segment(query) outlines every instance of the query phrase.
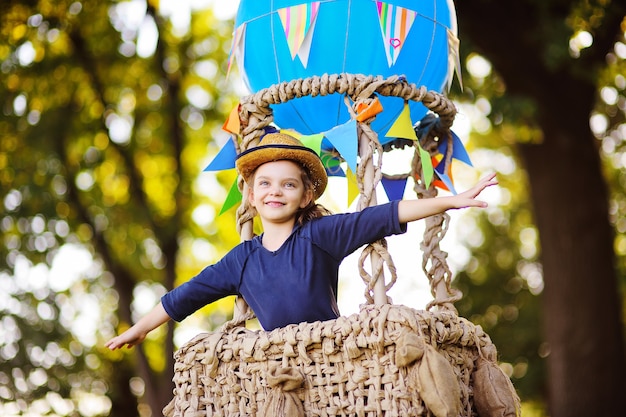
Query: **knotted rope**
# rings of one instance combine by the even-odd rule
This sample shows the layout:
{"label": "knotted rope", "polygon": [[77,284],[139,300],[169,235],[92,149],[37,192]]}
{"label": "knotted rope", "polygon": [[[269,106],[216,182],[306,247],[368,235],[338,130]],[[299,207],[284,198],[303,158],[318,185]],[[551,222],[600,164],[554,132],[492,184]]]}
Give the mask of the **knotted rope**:
{"label": "knotted rope", "polygon": [[[392,96],[419,102],[438,116],[425,138],[420,138],[421,147],[434,154],[437,150],[438,140],[449,137],[449,130],[456,114],[456,109],[451,101],[440,94],[407,82],[403,76],[382,77],[350,74],[333,74],[294,80],[274,85],[242,99],[239,109],[242,141],[239,146],[241,151],[257,145],[264,131],[273,121],[273,114],[270,106],[285,103],[293,99],[308,96],[313,97],[334,94],[342,94],[349,113],[353,119],[357,117],[357,109],[360,104],[369,104],[377,96]],[[430,282],[431,291],[435,299],[427,307],[435,306],[456,311],[452,304],[460,298],[460,292],[451,288],[451,274],[446,262],[446,253],[441,251],[439,243],[445,234],[449,217],[444,214],[427,219],[424,240],[421,245],[424,255],[422,267]],[[366,246],[359,259],[359,273],[366,285],[365,296],[367,304],[391,303],[387,293],[397,280],[396,270],[384,239]],[[360,195],[357,210],[377,204],[375,190],[383,175],[381,170],[383,151],[376,133],[370,128],[373,117],[358,124],[359,152],[360,161],[356,174]],[[252,239],[254,211],[245,197],[237,211],[237,228],[242,240]],[[415,190],[419,198],[430,198],[437,194],[433,186],[426,190],[420,180],[416,181]],[[421,171],[419,156],[417,151],[410,174],[414,177]],[[240,179],[238,185],[243,195],[247,195],[247,185]],[[366,271],[365,264],[369,257],[371,266],[371,274]],[[385,266],[390,274],[389,282],[385,282],[384,272]],[[238,309],[247,312],[244,303],[239,300]]]}
{"label": "knotted rope", "polygon": [[[452,303],[460,298],[460,292],[451,288],[451,274],[439,245],[447,230],[449,217],[443,214],[428,218],[422,244],[424,271],[428,277],[434,299],[427,308],[438,307],[436,312],[419,311],[391,304],[385,293],[396,280],[395,269],[384,240],[368,246],[361,255],[359,270],[366,285],[367,304],[361,306],[359,313],[322,322],[294,324],[268,332],[251,330],[238,326],[253,315],[243,299],[238,300],[234,319],[224,325],[218,332],[199,335],[176,353],[174,398],[164,410],[164,416],[219,415],[285,416],[314,415],[385,415],[395,417],[407,415],[446,417],[451,415],[497,417],[519,417],[519,400],[510,381],[496,364],[496,348],[481,328],[458,316]],[[375,100],[375,95],[391,95],[421,102],[439,116],[429,115],[419,123],[429,126],[419,135],[421,147],[434,154],[441,139],[451,141],[449,130],[456,111],[450,101],[438,94],[409,84],[401,77],[380,78],[346,74],[338,74],[283,83],[244,98],[239,109],[242,136],[241,151],[257,145],[265,127],[273,121],[270,105],[280,104],[293,98],[338,93],[345,94],[345,102],[353,119],[359,104]],[[356,173],[360,190],[359,210],[376,203],[375,188],[383,175],[381,169],[383,149],[370,126],[372,119],[358,123],[360,162]],[[243,240],[252,238],[254,211],[245,197],[237,212],[239,232]],[[421,180],[421,162],[417,148],[409,174],[416,179],[415,190],[419,198],[433,198],[437,193],[433,186],[426,188]],[[385,264],[391,275],[389,283],[385,284],[383,271]],[[365,258],[371,258],[372,274],[365,271]],[[241,179],[238,184],[243,195],[247,195],[247,186]],[[449,141],[446,161],[451,157],[452,145]]]}

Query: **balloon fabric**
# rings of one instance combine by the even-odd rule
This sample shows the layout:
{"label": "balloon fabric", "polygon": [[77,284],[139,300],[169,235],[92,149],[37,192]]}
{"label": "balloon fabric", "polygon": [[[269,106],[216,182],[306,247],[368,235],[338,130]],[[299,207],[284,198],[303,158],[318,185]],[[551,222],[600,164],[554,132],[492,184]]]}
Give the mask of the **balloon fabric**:
{"label": "balloon fabric", "polygon": [[[330,0],[307,2],[300,0],[242,0],[236,17],[234,41],[230,59],[236,59],[245,83],[252,93],[282,82],[327,74],[349,73],[388,77],[394,75],[404,75],[408,82],[440,92],[453,76],[456,39],[456,17],[452,0],[391,0],[384,2],[369,0]],[[286,103],[273,106],[274,120],[278,126],[295,130],[303,134],[313,134],[327,131],[348,121],[350,117],[341,94],[332,94],[324,96],[295,98]],[[372,126],[381,139],[403,110],[404,100],[396,97],[379,97],[384,111],[377,116]],[[411,102],[410,107],[411,118],[414,124],[425,115],[427,110],[421,103]]]}

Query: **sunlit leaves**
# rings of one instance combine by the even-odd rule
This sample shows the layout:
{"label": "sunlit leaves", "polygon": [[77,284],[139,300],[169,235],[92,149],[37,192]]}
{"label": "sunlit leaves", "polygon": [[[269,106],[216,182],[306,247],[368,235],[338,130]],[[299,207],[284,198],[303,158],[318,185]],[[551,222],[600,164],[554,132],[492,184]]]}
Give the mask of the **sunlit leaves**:
{"label": "sunlit leaves", "polygon": [[[4,402],[0,414],[23,412],[96,415],[115,407],[103,395],[124,399],[124,375],[131,376],[129,369],[114,375],[107,361],[120,361],[124,355],[89,350],[117,332],[116,325],[131,322],[124,317],[134,285],[148,279],[162,288],[172,285],[175,271],[187,279],[238,241],[232,236],[220,240],[217,234],[190,223],[195,204],[206,204],[218,210],[221,202],[199,194],[192,184],[201,169],[212,134],[234,102],[225,84],[202,76],[223,77],[219,71],[191,71],[199,61],[214,63],[223,61],[228,48],[222,45],[230,35],[230,22],[213,20],[210,10],[191,20],[188,30],[195,33],[193,40],[170,31],[173,27],[163,16],[151,15],[144,1],[131,3],[143,9],[137,22],[127,21],[131,14],[119,12],[131,2],[62,1],[42,1],[30,3],[8,1],[0,16],[0,98],[0,200],[4,210],[0,223],[3,244],[0,248],[0,275],[8,290],[0,296],[0,310],[7,319],[2,325],[17,338],[0,347],[4,361],[0,369],[0,397]],[[157,332],[144,348],[153,373],[142,390],[153,390],[166,366],[165,332]],[[213,259],[178,253],[178,243],[187,239],[209,243]],[[82,259],[75,251],[69,258],[64,255],[72,244],[87,252],[91,270],[73,273],[69,270]],[[178,257],[187,260],[183,268],[176,268]],[[19,276],[21,286],[7,287],[4,282],[16,283]],[[219,221],[234,223],[232,213]],[[23,369],[23,374],[13,375],[11,369]],[[116,382],[108,387],[104,377]],[[57,395],[43,395],[52,389]]]}

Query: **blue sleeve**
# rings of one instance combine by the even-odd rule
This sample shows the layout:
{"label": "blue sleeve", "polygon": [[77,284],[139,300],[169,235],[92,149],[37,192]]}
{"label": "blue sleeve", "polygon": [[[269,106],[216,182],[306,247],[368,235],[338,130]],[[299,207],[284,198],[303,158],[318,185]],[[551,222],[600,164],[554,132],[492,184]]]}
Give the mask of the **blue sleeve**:
{"label": "blue sleeve", "polygon": [[324,217],[311,221],[310,228],[310,237],[313,242],[337,259],[340,260],[365,244],[372,243],[389,235],[406,233],[407,227],[406,223],[400,223],[398,216],[398,201],[393,201],[388,203],[366,208],[358,212],[333,215]]}
{"label": "blue sleeve", "polygon": [[226,296],[238,294],[242,269],[243,269],[241,252],[240,244],[217,263],[206,267],[195,277],[165,294],[161,299],[162,305],[169,316],[176,321],[180,321],[204,306]]}

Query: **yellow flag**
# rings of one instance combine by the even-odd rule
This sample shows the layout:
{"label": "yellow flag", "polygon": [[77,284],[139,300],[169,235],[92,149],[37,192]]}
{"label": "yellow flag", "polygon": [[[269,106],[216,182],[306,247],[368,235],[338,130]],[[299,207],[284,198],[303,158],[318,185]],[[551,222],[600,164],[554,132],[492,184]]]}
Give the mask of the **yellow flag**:
{"label": "yellow flag", "polygon": [[409,106],[405,101],[404,107],[402,111],[389,130],[385,136],[388,137],[402,138],[406,139],[417,140],[417,137],[412,124],[411,120]]}
{"label": "yellow flag", "polygon": [[346,174],[348,189],[348,199],[347,203],[349,207],[352,203],[360,193],[359,192],[357,180],[356,176],[349,167],[346,170]]}

